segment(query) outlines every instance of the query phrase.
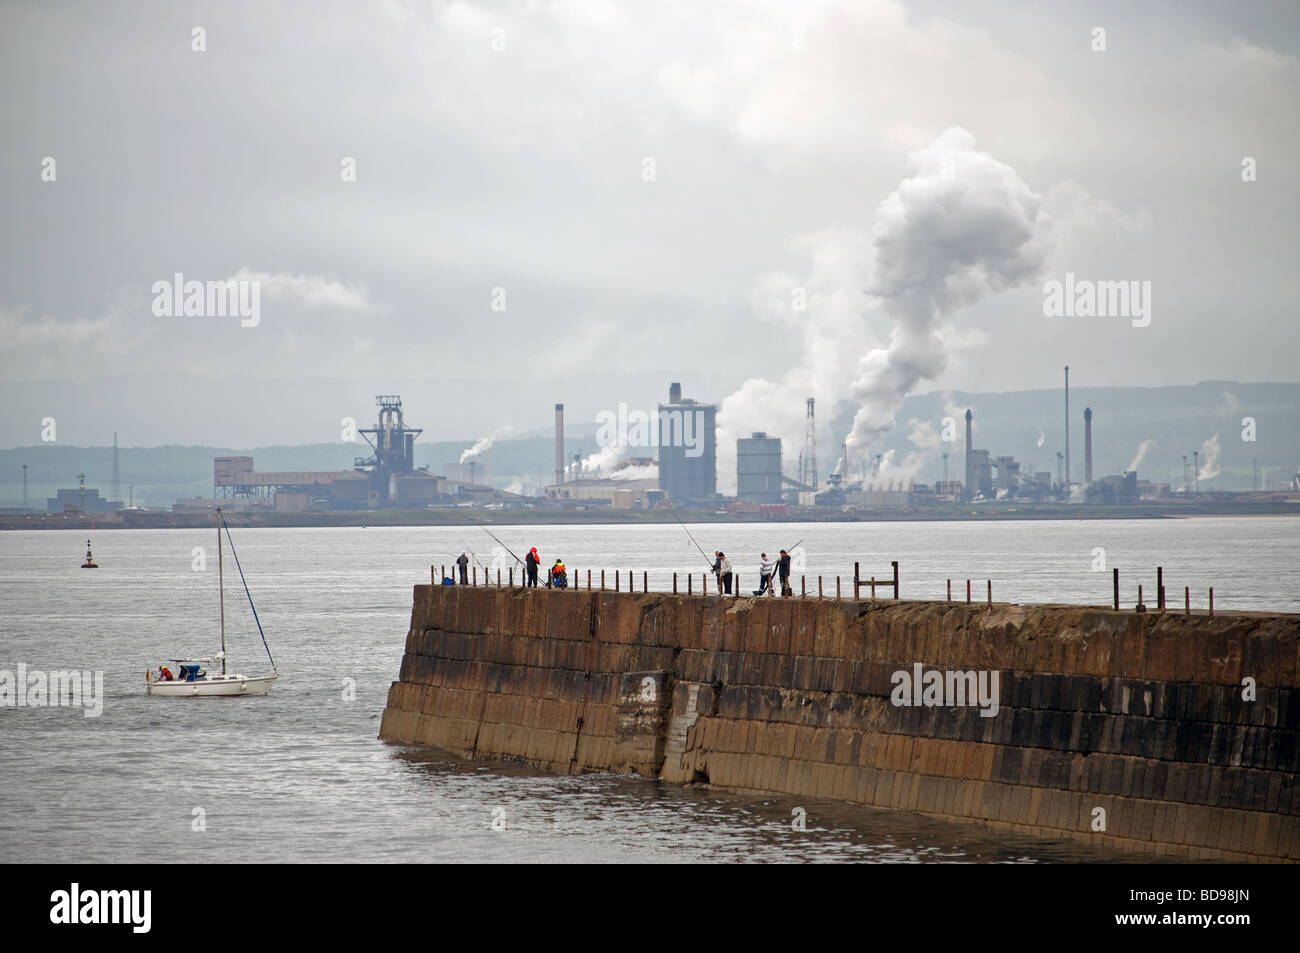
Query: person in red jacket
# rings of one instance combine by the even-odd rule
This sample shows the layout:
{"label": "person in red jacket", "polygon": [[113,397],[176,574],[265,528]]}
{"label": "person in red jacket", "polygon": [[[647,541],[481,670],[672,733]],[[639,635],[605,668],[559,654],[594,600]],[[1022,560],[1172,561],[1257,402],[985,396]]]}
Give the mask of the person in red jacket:
{"label": "person in red jacket", "polygon": [[529,587],[537,587],[538,583],[538,572],[540,561],[536,548],[532,547],[527,555],[525,560],[527,577],[525,585]]}

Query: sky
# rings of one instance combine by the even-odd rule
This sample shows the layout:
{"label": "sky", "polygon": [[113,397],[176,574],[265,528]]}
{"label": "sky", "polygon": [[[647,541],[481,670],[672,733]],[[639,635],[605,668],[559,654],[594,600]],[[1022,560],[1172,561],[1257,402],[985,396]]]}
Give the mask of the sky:
{"label": "sky", "polygon": [[[343,414],[370,423],[374,394],[407,391],[409,416],[433,440],[548,427],[555,401],[586,422],[622,403],[651,410],[677,379],[688,396],[720,404],[721,447],[759,427],[801,444],[805,397],[858,410],[853,433],[864,447],[898,424],[891,415],[907,392],[1024,390],[1058,386],[1065,363],[1079,386],[1191,384],[1201,380],[1297,381],[1294,284],[1300,191],[1294,171],[1300,148],[1300,8],[1292,3],[760,2],[9,3],[0,4],[0,371],[6,403],[0,445],[35,444],[46,415],[58,417],[61,440],[145,446],[171,442],[238,446],[335,440]],[[1045,314],[1048,282],[1137,282],[1146,315]],[[258,292],[258,314],[166,314],[176,273],[192,282],[244,282]]]}

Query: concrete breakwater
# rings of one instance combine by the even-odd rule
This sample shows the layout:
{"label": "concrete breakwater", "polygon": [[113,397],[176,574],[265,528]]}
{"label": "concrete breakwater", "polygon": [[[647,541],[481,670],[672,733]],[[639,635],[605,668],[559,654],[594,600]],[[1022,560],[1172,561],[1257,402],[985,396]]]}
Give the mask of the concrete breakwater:
{"label": "concrete breakwater", "polygon": [[1137,613],[1091,607],[712,596],[418,585],[399,679],[390,688],[380,738],[436,746],[466,757],[511,759],[559,773],[630,772],[678,783],[706,783],[737,791],[836,799],[1015,831],[1182,858],[1294,862],[1300,859],[1300,743],[1300,615]]}

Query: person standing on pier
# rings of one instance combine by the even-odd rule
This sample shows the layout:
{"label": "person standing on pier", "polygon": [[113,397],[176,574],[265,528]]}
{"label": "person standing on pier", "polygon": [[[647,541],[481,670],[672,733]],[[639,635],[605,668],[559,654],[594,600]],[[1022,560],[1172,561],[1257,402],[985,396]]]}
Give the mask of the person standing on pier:
{"label": "person standing on pier", "polygon": [[712,567],[712,572],[717,578],[718,594],[722,592],[721,565],[723,554],[719,551],[715,551],[715,561]]}
{"label": "person standing on pier", "polygon": [[782,548],[777,566],[779,579],[783,597],[791,594],[788,581],[789,580],[791,559],[790,555]]}
{"label": "person standing on pier", "polygon": [[731,561],[724,553],[719,552],[719,574],[724,594],[731,594],[732,589],[733,569]]}
{"label": "person standing on pier", "polygon": [[538,572],[540,561],[536,548],[532,547],[526,556],[525,560],[527,575],[526,587],[537,587],[538,583]]}
{"label": "person standing on pier", "polygon": [[469,559],[464,551],[456,560],[456,564],[459,568],[459,580],[462,585],[468,584],[468,580],[467,575],[468,571]]}
{"label": "person standing on pier", "polygon": [[770,595],[773,589],[771,581],[774,568],[774,563],[765,555],[767,554],[762,552],[760,566],[760,589],[753,594],[762,596],[765,592]]}

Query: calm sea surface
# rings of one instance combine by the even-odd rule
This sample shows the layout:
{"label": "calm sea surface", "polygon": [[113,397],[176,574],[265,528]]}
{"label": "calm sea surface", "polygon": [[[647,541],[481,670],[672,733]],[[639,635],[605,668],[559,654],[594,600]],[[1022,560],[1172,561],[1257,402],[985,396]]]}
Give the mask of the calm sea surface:
{"label": "calm sea surface", "polygon": [[[803,799],[761,799],[609,776],[554,777],[376,741],[387,689],[396,676],[409,621],[411,586],[467,548],[486,564],[509,565],[483,530],[467,528],[235,529],[235,544],[281,675],[270,696],[250,699],[168,700],[144,695],[143,672],[166,657],[217,652],[215,530],[103,531],[93,537],[98,571],[80,570],[86,534],[72,531],[0,532],[0,671],[82,669],[104,672],[103,715],[90,718],[73,708],[0,707],[0,859],[7,862],[478,861],[783,861],[1024,862],[1140,859],[1078,845],[1009,836],[910,815]],[[1216,608],[1300,611],[1300,521],[1290,518],[1203,518],[1144,521],[727,525],[690,524],[703,549],[728,551],[746,587],[757,584],[757,555],[802,541],[803,572],[833,592],[835,574],[850,579],[853,561],[882,578],[899,559],[904,598],[943,598],[947,577],[963,597],[966,577],[981,596],[990,578],[998,601],[1109,603],[1112,567],[1120,566],[1125,603],[1133,603],[1139,581],[1153,591],[1156,565],[1163,565],[1171,604],[1190,585],[1196,607],[1214,586]],[[559,555],[585,584],[586,569],[649,571],[651,588],[668,588],[672,571],[702,573],[708,566],[680,526],[546,526],[522,528],[492,528],[516,554],[536,545],[546,564]],[[228,650],[238,671],[261,672],[268,665],[231,562],[226,559]],[[791,829],[796,806],[808,812],[806,832]],[[196,546],[205,549],[206,571],[194,572]],[[1106,571],[1093,571],[1103,549]]]}

